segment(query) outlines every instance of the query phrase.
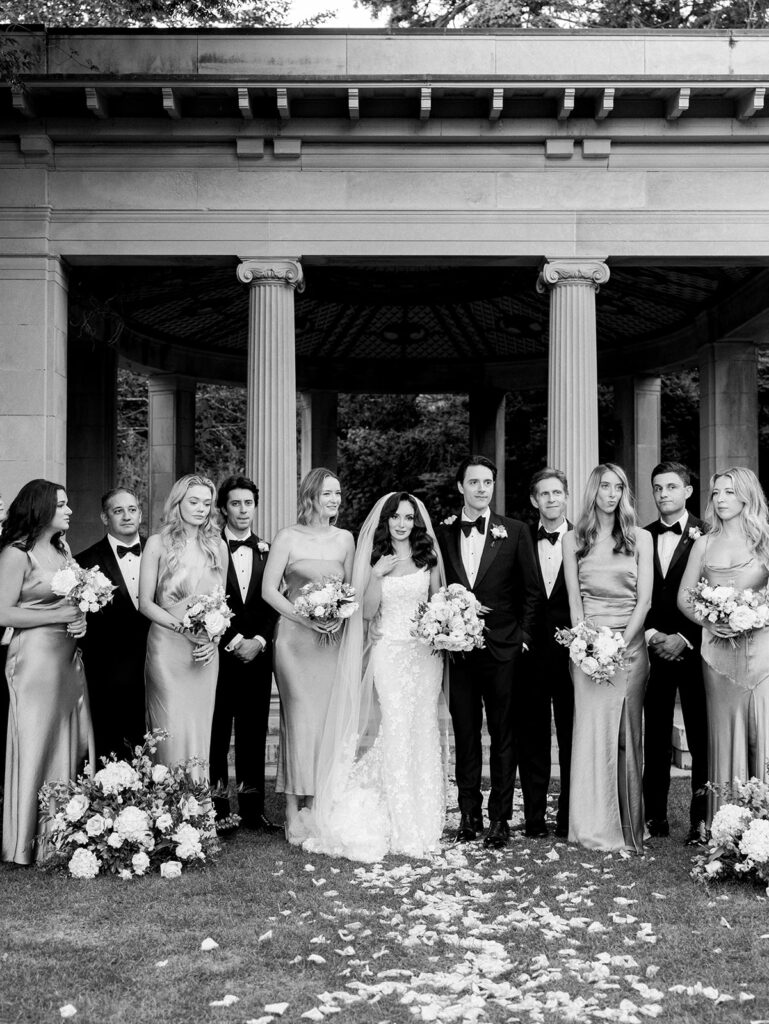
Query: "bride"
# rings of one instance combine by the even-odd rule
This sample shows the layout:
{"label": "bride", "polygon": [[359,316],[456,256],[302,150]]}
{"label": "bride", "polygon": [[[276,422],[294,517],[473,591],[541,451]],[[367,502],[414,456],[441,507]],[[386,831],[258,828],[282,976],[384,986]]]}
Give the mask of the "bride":
{"label": "bride", "polygon": [[376,862],[389,852],[420,858],[437,851],[444,823],[445,801],[445,775],[442,758],[440,721],[445,731],[446,714],[440,714],[444,660],[410,635],[411,620],[419,604],[440,588],[444,576],[435,536],[423,503],[406,492],[392,492],[378,501],[361,529],[353,570],[353,582],[362,606],[349,622],[342,644],[337,674],[321,743],[315,803],[308,825],[307,850],[364,862]]}

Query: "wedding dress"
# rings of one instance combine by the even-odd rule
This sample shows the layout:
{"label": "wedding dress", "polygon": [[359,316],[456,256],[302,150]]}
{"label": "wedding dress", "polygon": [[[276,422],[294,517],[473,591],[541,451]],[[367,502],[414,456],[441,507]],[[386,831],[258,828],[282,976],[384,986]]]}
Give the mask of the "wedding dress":
{"label": "wedding dress", "polygon": [[[303,845],[306,850],[368,863],[380,860],[388,853],[424,858],[437,851],[444,824],[446,779],[442,726],[448,721],[442,689],[444,660],[410,635],[411,620],[419,602],[428,600],[430,573],[425,568],[407,575],[383,577],[380,609],[370,631],[371,641],[365,643],[360,610],[350,622],[340,659],[340,668],[324,733],[315,806],[305,819],[309,835]],[[363,527],[353,576],[362,597],[365,572],[370,566],[370,550]],[[370,515],[377,521],[383,498]]]}

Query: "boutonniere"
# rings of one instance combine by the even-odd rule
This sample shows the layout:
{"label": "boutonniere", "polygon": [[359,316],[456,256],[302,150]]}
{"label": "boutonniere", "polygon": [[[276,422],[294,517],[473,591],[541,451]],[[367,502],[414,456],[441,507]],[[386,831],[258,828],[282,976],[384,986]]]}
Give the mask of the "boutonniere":
{"label": "boutonniere", "polygon": [[270,548],[269,544],[266,541],[260,540],[257,543],[257,550],[263,554],[268,553]]}
{"label": "boutonniere", "polygon": [[456,515],[450,515],[442,521],[441,525],[446,526],[450,526],[456,521],[457,517]]}
{"label": "boutonniere", "polygon": [[689,538],[694,541],[702,537],[702,531],[697,527],[694,526],[689,528],[688,533]]}
{"label": "boutonniere", "polygon": [[493,524],[490,530],[492,537],[496,540],[506,539],[508,536],[507,531],[504,525],[500,524]]}

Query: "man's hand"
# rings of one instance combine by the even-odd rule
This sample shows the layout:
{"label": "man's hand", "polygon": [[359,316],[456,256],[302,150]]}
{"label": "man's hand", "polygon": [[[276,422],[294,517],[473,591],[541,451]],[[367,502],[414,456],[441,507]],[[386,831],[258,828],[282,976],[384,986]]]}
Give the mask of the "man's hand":
{"label": "man's hand", "polygon": [[244,637],[233,651],[234,656],[244,663],[251,663],[257,656],[265,648],[260,638],[246,639]]}
{"label": "man's hand", "polygon": [[650,651],[662,659],[668,661],[678,661],[682,660],[683,653],[687,645],[682,637],[677,634],[666,634],[658,632],[650,639],[649,646]]}

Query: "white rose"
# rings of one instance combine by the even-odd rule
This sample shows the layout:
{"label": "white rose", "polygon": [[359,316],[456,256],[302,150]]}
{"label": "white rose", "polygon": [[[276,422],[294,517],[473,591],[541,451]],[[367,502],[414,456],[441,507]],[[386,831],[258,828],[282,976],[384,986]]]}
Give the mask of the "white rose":
{"label": "white rose", "polygon": [[204,626],[209,636],[214,637],[218,636],[224,633],[227,625],[227,621],[223,615],[217,610],[212,610],[205,615],[204,620]]}
{"label": "white rose", "polygon": [[90,805],[88,798],[83,794],[78,793],[73,796],[66,805],[64,812],[67,819],[71,822],[77,822],[82,818]]}
{"label": "white rose", "polygon": [[731,612],[729,619],[729,626],[736,632],[743,632],[754,628],[756,623],[756,618],[755,614],[751,608],[744,606],[739,606]]}
{"label": "white rose", "polygon": [[119,872],[119,877],[124,880],[131,880],[133,877],[132,872],[128,869],[121,869]]}
{"label": "white rose", "polygon": [[157,784],[163,783],[169,774],[169,769],[166,765],[158,764],[153,766],[151,774],[152,781]]}
{"label": "white rose", "polygon": [[579,666],[583,673],[589,676],[593,676],[599,668],[599,664],[596,659],[588,656],[583,659]]}
{"label": "white rose", "polygon": [[172,879],[180,876],[182,872],[182,864],[178,861],[168,861],[160,865],[160,874],[162,878]]}
{"label": "white rose", "polygon": [[193,617],[198,615],[204,611],[204,606],[201,602],[197,602],[188,609],[185,617]]}
{"label": "white rose", "polygon": [[64,568],[55,573],[51,581],[51,588],[54,594],[61,596],[67,596],[76,587],[78,582],[76,573],[71,568]]}
{"label": "white rose", "polygon": [[354,602],[341,605],[338,610],[337,615],[339,619],[345,619],[351,617],[358,608],[358,604]]}
{"label": "white rose", "polygon": [[161,832],[165,832],[169,830],[173,827],[173,820],[171,815],[167,813],[162,813],[156,820],[155,825]]}
{"label": "white rose", "polygon": [[201,806],[194,796],[189,796],[181,801],[180,808],[183,818],[187,819],[193,816],[199,815],[202,811]]}
{"label": "white rose", "polygon": [[85,829],[87,835],[93,837],[101,835],[105,830],[107,824],[103,816],[99,814],[95,814],[86,822]]}
{"label": "white rose", "polygon": [[69,862],[68,866],[70,874],[75,878],[92,879],[98,874],[101,863],[95,855],[90,851],[83,849],[78,849],[73,855]]}
{"label": "white rose", "polygon": [[90,610],[90,606],[89,602],[85,600],[81,600],[78,604],[79,611],[86,613]]}
{"label": "white rose", "polygon": [[149,858],[145,852],[142,851],[135,854],[132,858],[132,866],[136,875],[143,875],[146,871],[150,864]]}

